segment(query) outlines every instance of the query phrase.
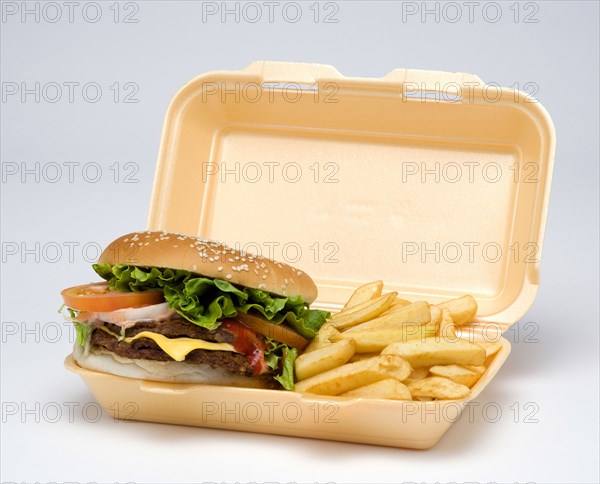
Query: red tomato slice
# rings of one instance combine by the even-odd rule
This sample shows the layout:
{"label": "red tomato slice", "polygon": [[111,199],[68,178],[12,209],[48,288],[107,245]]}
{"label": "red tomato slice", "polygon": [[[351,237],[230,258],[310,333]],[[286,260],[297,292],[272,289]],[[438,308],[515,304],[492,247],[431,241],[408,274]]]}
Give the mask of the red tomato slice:
{"label": "red tomato slice", "polygon": [[254,331],[289,346],[302,350],[308,345],[309,341],[301,335],[292,329],[282,324],[278,325],[259,317],[240,312],[238,312],[237,319]]}
{"label": "red tomato slice", "polygon": [[120,309],[139,307],[149,305],[158,304],[165,301],[163,291],[161,290],[155,290],[132,292],[122,292],[109,290],[107,283],[93,283],[64,289],[61,293],[66,306],[80,311],[101,312],[108,312]]}

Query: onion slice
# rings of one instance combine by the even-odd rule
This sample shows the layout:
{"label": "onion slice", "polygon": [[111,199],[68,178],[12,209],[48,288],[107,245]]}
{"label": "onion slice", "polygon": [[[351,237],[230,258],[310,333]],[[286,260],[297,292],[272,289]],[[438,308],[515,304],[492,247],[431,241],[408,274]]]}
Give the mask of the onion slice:
{"label": "onion slice", "polygon": [[154,321],[163,321],[167,320],[175,315],[177,311],[169,309],[167,301],[164,303],[156,304],[142,307],[121,309],[109,312],[101,312],[94,314],[98,320],[128,328],[139,322]]}

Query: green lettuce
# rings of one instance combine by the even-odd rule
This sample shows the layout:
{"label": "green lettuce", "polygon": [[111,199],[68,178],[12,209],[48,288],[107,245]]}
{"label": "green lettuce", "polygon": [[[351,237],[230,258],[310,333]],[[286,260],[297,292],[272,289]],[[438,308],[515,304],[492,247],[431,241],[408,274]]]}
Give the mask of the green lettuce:
{"label": "green lettuce", "polygon": [[329,312],[310,309],[300,296],[281,297],[257,289],[239,288],[224,280],[207,278],[195,275],[187,271],[133,266],[122,264],[111,265],[103,263],[92,266],[98,275],[108,281],[110,289],[124,292],[154,289],[162,289],[170,308],[175,310],[183,317],[193,323],[211,330],[218,328],[222,319],[235,317],[239,312],[257,314],[275,324],[280,324],[284,322],[306,338],[312,339],[320,328],[330,316]]}
{"label": "green lettuce", "polygon": [[283,357],[282,373],[279,375],[274,377],[275,380],[279,381],[286,390],[293,391],[295,387],[294,382],[294,363],[298,355],[297,348],[291,348],[286,346],[283,350],[282,359]]}
{"label": "green lettuce", "polygon": [[76,343],[81,346],[85,346],[88,339],[89,334],[92,327],[88,325],[85,325],[77,321],[72,321],[75,327],[76,333]]}
{"label": "green lettuce", "polygon": [[282,361],[281,366],[281,374],[274,377],[286,390],[293,391],[295,386],[294,383],[294,364],[298,354],[296,348],[291,348],[284,344],[271,339],[267,337],[267,348],[264,355],[267,365],[272,369],[278,369],[280,366],[280,360]]}
{"label": "green lettuce", "polygon": [[93,330],[93,326],[84,324],[78,321],[72,321],[76,331],[76,342],[78,345],[83,347],[83,356],[88,357],[90,349],[91,334]]}

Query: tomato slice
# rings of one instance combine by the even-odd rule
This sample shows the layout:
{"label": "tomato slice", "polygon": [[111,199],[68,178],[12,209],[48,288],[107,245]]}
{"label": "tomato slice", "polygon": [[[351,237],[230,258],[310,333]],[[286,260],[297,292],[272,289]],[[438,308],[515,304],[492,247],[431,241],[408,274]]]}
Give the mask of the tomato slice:
{"label": "tomato slice", "polygon": [[153,290],[133,292],[122,292],[109,290],[107,283],[100,282],[72,287],[65,289],[61,292],[65,305],[73,309],[81,311],[100,312],[108,312],[120,309],[139,307],[149,305],[158,304],[164,302],[164,295],[162,290]]}
{"label": "tomato slice", "polygon": [[301,335],[292,329],[281,324],[275,324],[262,318],[244,313],[238,311],[237,319],[254,331],[279,342],[284,343],[289,346],[302,350],[307,346],[309,341]]}

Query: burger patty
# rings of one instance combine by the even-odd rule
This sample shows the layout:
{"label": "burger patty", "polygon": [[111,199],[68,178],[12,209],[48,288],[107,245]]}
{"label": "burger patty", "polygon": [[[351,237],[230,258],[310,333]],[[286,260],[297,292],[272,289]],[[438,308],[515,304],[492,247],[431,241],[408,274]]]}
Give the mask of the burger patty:
{"label": "burger patty", "polygon": [[[165,321],[155,321],[141,322],[125,330],[125,336],[130,337],[134,336],[143,331],[148,331],[160,334],[170,338],[185,337],[220,343],[231,343],[234,337],[231,333],[219,327],[215,330],[209,330],[178,317]],[[121,334],[121,327],[115,324],[105,323],[106,328],[116,334]]]}
{"label": "burger patty", "polygon": [[[162,322],[156,321],[139,323],[125,331],[125,336],[130,337],[145,331],[161,334],[170,338],[185,337],[220,343],[232,343],[234,335],[220,328],[211,331],[179,318]],[[120,341],[112,335],[100,329],[93,329],[90,343],[101,347],[119,356],[134,359],[143,359],[157,361],[175,361],[161,349],[159,345],[149,338],[140,338],[128,343],[124,341]],[[208,365],[213,368],[222,368],[231,373],[251,377],[253,376],[253,369],[246,356],[246,355],[229,351],[217,351],[197,349],[187,354],[184,363]],[[105,323],[106,328],[116,334],[120,334],[122,328],[113,324]],[[269,378],[275,372],[270,369],[261,377]]]}
{"label": "burger patty", "polygon": [[[91,336],[91,344],[102,347],[122,357],[133,359],[144,359],[158,361],[174,361],[171,357],[162,350],[153,340],[146,338],[141,338],[129,343],[119,340],[105,331],[95,329]],[[247,362],[245,355],[228,351],[214,351],[197,349],[187,354],[184,362],[190,364],[206,364],[214,368],[223,368],[232,373],[251,377],[253,373],[252,368]]]}

